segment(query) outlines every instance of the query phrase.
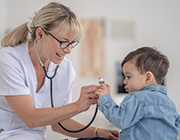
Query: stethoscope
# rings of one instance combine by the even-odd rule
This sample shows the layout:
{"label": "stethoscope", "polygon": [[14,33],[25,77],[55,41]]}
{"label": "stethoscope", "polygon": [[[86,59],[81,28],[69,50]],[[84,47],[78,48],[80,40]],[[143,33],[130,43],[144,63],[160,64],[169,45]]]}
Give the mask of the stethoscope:
{"label": "stethoscope", "polygon": [[[41,65],[44,71],[45,75],[49,80],[50,78],[50,94],[51,104],[52,108],[54,108],[53,97],[52,82],[52,80],[55,76],[59,67],[59,65],[56,66],[54,73],[52,76],[48,76],[47,73],[46,67],[44,65],[41,60],[36,47],[36,43],[37,39],[39,39],[43,37],[41,36],[37,37],[36,37],[34,41],[34,46],[36,54]],[[84,127],[78,130],[70,130],[66,128],[60,123],[58,121],[58,125],[66,131],[69,132],[73,133],[77,133],[82,131],[89,127],[93,122],[97,114],[98,109],[98,105],[96,105],[96,107],[94,115],[90,122]]]}

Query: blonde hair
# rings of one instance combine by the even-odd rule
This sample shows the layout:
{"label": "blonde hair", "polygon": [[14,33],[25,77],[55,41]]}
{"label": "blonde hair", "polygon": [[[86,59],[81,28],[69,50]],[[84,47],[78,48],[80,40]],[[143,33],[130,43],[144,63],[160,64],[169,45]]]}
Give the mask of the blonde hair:
{"label": "blonde hair", "polygon": [[[52,2],[46,5],[36,12],[34,14],[29,21],[17,27],[11,31],[6,35],[4,37],[1,42],[1,45],[4,47],[11,46],[15,46],[25,42],[29,39],[30,39],[34,40],[36,37],[35,32],[37,28],[37,27],[41,27],[46,30],[49,31],[55,29],[61,34],[68,30],[69,28],[71,32],[71,33],[75,40],[79,40],[81,38],[82,34],[82,28],[80,23],[75,14],[67,7],[59,3],[55,2]],[[29,37],[28,35],[29,33]]]}

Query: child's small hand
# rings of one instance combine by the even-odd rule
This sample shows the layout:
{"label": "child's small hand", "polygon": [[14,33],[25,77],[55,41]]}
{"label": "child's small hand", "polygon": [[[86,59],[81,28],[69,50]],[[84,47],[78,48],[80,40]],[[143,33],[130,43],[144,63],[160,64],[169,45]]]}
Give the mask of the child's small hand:
{"label": "child's small hand", "polygon": [[95,93],[98,94],[99,98],[101,95],[107,94],[110,94],[110,85],[106,84],[101,84],[98,89]]}

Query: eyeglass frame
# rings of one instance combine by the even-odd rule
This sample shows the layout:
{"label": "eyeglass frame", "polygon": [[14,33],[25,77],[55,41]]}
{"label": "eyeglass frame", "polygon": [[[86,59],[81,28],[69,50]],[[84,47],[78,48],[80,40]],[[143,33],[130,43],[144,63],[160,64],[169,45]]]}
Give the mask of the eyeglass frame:
{"label": "eyeglass frame", "polygon": [[[43,29],[44,32],[49,34],[50,35],[57,41],[60,43],[60,48],[62,49],[64,49],[68,48],[72,43],[77,42],[76,45],[71,47],[71,49],[72,49],[78,45],[79,43],[79,41],[74,41],[70,42],[70,43],[68,41],[61,41],[59,40],[53,35],[48,31],[47,31],[41,27],[39,28]],[[66,47],[62,48],[61,45],[64,43],[69,43],[68,45]],[[36,30],[38,28],[37,26]]]}

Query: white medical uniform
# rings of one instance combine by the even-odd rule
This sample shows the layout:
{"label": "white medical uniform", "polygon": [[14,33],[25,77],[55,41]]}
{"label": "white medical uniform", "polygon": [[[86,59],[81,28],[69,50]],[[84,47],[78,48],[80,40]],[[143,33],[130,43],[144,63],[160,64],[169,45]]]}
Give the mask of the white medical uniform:
{"label": "white medical uniform", "polygon": [[[13,111],[6,101],[5,96],[27,95],[31,95],[35,108],[51,108],[50,95],[50,80],[47,78],[45,78],[44,84],[38,92],[36,93],[37,86],[37,82],[36,73],[29,55],[28,48],[28,42],[15,47],[5,47],[0,50],[0,140],[9,138],[13,138],[13,140],[19,139],[21,139],[17,137],[26,135],[25,139],[28,140],[28,136],[32,140],[45,140],[46,127],[39,127],[30,129],[21,121]],[[60,65],[56,75],[53,79],[53,99],[55,107],[59,107],[67,104],[71,102],[71,91],[74,79],[76,75],[71,63],[67,58],[65,58]],[[51,62],[49,66],[47,74],[50,76],[54,74],[54,70],[57,65]]]}

